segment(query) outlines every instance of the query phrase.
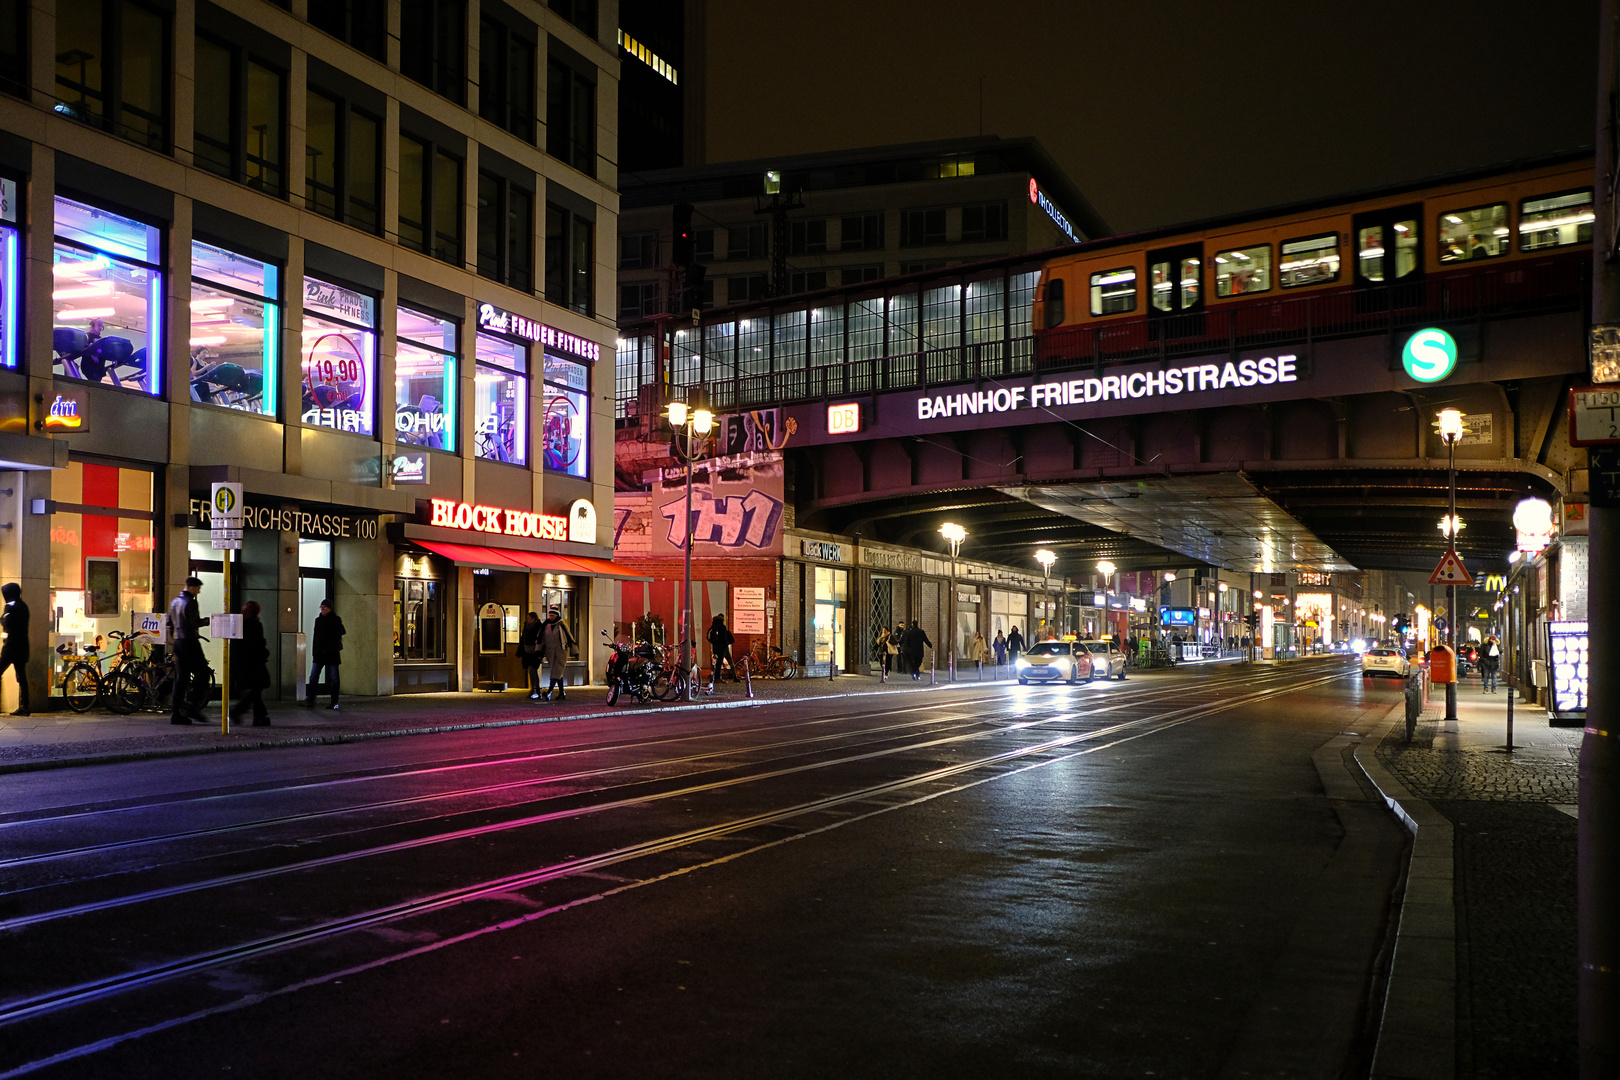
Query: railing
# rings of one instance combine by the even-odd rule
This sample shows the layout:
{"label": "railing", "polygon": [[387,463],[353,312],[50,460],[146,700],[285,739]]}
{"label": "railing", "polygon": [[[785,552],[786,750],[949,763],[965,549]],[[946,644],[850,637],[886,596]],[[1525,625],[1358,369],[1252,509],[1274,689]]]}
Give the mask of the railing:
{"label": "railing", "polygon": [[[1084,370],[1099,372],[1111,366],[1314,343],[1326,339],[1402,332],[1434,319],[1453,325],[1582,309],[1589,292],[1587,260],[1565,255],[1485,269],[1441,272],[1418,282],[1375,289],[1343,289],[1224,305],[1189,314],[1163,317],[1142,316],[1012,338],[812,366],[786,366],[770,372],[724,374],[707,382],[706,393],[716,410],[733,411],[880,393]],[[619,378],[618,416],[645,411],[644,389],[655,382],[651,363],[642,358],[635,376]]]}

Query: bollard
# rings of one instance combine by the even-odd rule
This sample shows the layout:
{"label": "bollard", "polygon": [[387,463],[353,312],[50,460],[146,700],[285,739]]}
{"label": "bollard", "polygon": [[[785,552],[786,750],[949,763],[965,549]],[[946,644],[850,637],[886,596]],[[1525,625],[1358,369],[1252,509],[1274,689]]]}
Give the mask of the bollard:
{"label": "bollard", "polygon": [[956,681],[955,657],[954,652],[948,655],[947,666],[948,664],[948,682],[953,683]]}
{"label": "bollard", "polygon": [[835,660],[831,659],[829,661],[829,680],[832,681],[836,680],[837,669]]}
{"label": "bollard", "polygon": [[880,661],[879,665],[880,673],[880,683],[886,684],[888,671],[888,662],[886,657]]}
{"label": "bollard", "polygon": [[746,698],[753,699],[755,695],[752,688],[751,673],[751,663],[749,657],[745,656],[742,658],[743,668],[743,675],[746,691]]}
{"label": "bollard", "polygon": [[929,681],[930,685],[935,685],[936,681],[937,661],[937,654],[930,657],[930,676]]}
{"label": "bollard", "polygon": [[1516,689],[1510,681],[1508,687],[1506,725],[1506,750],[1511,753],[1514,749],[1513,742],[1514,718],[1514,700]]}

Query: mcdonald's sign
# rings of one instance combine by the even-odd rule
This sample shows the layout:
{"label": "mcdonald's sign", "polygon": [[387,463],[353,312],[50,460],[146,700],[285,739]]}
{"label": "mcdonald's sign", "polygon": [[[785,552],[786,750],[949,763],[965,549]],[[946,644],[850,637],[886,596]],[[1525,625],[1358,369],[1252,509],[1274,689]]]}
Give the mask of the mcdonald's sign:
{"label": "mcdonald's sign", "polygon": [[1490,574],[1485,576],[1483,584],[1483,588],[1487,591],[1501,592],[1506,590],[1506,579],[1504,575],[1496,574]]}

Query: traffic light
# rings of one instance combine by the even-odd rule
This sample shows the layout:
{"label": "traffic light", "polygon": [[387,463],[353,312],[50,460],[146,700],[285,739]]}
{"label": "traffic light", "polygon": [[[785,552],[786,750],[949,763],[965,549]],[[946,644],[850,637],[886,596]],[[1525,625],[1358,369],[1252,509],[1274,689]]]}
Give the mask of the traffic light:
{"label": "traffic light", "polygon": [[693,228],[694,207],[686,202],[674,205],[674,222],[671,264],[678,268],[692,266],[695,261],[695,238]]}
{"label": "traffic light", "polygon": [[1397,635],[1404,635],[1406,633],[1409,623],[1408,616],[1404,613],[1399,613],[1392,618],[1391,623],[1391,627]]}
{"label": "traffic light", "polygon": [[1251,612],[1244,617],[1245,624],[1251,632],[1257,630],[1260,622],[1260,616],[1258,612]]}

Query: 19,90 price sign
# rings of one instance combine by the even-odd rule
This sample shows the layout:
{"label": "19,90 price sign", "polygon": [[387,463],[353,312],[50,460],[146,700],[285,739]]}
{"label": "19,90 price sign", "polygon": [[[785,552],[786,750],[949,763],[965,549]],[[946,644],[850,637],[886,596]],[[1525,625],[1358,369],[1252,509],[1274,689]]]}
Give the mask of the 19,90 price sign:
{"label": "19,90 price sign", "polygon": [[1620,446],[1620,384],[1606,386],[1576,387],[1570,391],[1570,443],[1576,446]]}

